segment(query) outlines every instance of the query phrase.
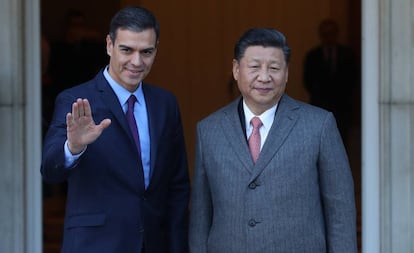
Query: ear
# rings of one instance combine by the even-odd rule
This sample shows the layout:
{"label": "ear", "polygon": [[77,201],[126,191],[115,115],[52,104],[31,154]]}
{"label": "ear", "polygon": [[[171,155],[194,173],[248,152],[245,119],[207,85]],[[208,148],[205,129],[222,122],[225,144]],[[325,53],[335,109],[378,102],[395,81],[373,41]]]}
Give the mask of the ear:
{"label": "ear", "polygon": [[236,81],[238,80],[239,72],[239,66],[240,68],[238,61],[234,59],[233,59],[232,63],[233,67],[232,68],[233,76]]}
{"label": "ear", "polygon": [[113,44],[111,39],[109,35],[109,33],[106,37],[106,48],[108,56],[111,56],[113,48]]}

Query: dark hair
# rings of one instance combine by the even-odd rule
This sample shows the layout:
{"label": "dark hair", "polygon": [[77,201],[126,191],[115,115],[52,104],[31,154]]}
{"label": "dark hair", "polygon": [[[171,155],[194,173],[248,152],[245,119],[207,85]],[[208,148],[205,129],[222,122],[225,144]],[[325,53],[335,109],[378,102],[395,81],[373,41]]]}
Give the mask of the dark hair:
{"label": "dark hair", "polygon": [[248,47],[253,46],[273,47],[282,49],[285,57],[286,63],[289,63],[290,55],[291,51],[287,43],[286,38],[282,33],[274,29],[270,28],[252,28],[245,32],[241,37],[236,44],[234,48],[234,60],[239,61],[244,55],[245,51]]}
{"label": "dark hair", "polygon": [[142,7],[130,6],[131,7],[126,7],[118,11],[113,17],[110,24],[109,30],[109,34],[112,41],[116,39],[118,29],[124,29],[136,32],[141,32],[147,29],[154,29],[156,36],[156,40],[158,43],[159,35],[159,24],[155,16],[148,10]]}

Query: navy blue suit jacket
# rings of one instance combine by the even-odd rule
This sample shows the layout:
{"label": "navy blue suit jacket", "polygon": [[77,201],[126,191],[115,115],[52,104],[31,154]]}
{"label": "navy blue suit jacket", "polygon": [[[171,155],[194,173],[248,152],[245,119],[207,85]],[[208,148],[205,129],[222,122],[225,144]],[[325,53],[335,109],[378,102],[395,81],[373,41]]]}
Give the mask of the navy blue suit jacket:
{"label": "navy blue suit jacket", "polygon": [[[83,84],[64,91],[57,97],[53,119],[44,143],[41,172],[44,180],[49,183],[67,181],[68,187],[62,252],[91,253],[129,253],[139,253],[143,244],[147,253],[183,253],[187,252],[187,219],[189,192],[188,166],[180,114],[176,98],[168,91],[143,83],[143,90],[147,106],[151,145],[150,172],[150,184],[145,190],[141,162],[124,114],[115,94],[101,72],[95,78]],[[95,142],[89,145],[76,164],[70,169],[64,168],[64,143],[66,139],[66,114],[71,111],[72,103],[78,98],[87,98],[90,103],[94,120],[97,124],[107,117],[113,122]]]}

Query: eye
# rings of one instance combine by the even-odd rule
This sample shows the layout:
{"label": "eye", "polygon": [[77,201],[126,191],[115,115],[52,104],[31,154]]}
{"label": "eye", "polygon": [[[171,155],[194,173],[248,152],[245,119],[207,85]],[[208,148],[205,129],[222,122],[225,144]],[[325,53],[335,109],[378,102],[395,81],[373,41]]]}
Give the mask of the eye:
{"label": "eye", "polygon": [[131,49],[126,47],[122,47],[121,46],[120,51],[126,54],[130,53],[131,51]]}
{"label": "eye", "polygon": [[148,50],[143,50],[142,53],[142,55],[149,57],[149,56],[153,55],[153,54],[155,50],[153,49],[146,49]]}

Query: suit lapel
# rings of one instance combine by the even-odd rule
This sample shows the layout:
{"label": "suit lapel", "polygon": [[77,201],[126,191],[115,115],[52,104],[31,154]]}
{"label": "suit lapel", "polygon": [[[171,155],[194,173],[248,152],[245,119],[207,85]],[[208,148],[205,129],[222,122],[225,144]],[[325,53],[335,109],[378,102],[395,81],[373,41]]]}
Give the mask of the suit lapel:
{"label": "suit lapel", "polygon": [[157,151],[160,139],[162,133],[162,129],[163,123],[159,122],[160,118],[164,111],[159,108],[159,103],[163,103],[161,99],[157,99],[157,95],[152,91],[150,86],[143,83],[143,88],[144,96],[146,104],[148,120],[148,125],[150,137],[150,183],[149,188],[151,185],[151,179],[154,173],[155,164]]}
{"label": "suit lapel", "polygon": [[[156,158],[157,150],[159,143],[160,137],[162,133],[162,127],[164,124],[159,120],[164,117],[160,116],[165,112],[161,110],[159,104],[161,101],[148,85],[142,82],[145,101],[146,103],[148,119],[150,139],[150,178],[153,176]],[[116,120],[118,121],[122,128],[128,136],[128,140],[129,139],[132,146],[136,149],[136,145],[135,144],[124,113],[115,94],[108,83],[103,77],[101,74],[99,78],[103,80],[98,79],[98,88],[101,93],[101,96],[104,102],[112,112]]]}
{"label": "suit lapel", "polygon": [[238,99],[223,110],[224,116],[222,122],[221,120],[221,125],[223,132],[227,137],[227,139],[231,145],[239,159],[247,170],[251,173],[253,166],[253,161],[250,154],[248,147],[245,131],[242,126],[238,110],[238,106],[240,102],[240,99]]}
{"label": "suit lapel", "polygon": [[98,88],[100,92],[102,99],[104,102],[108,107],[113,114],[115,119],[117,120],[126,134],[127,134],[132,145],[136,148],[136,146],[133,140],[133,137],[129,128],[127,120],[121,106],[120,105],[116,95],[110,86],[107,82],[103,77],[104,76],[99,74],[97,78],[102,79],[97,81]]}
{"label": "suit lapel", "polygon": [[[126,135],[126,139],[128,139],[129,144],[131,148],[135,150],[137,160],[138,172],[138,177],[141,182],[139,185],[139,191],[142,192],[144,191],[144,179],[142,165],[140,161],[140,156],[138,155],[138,151],[131,132],[126,118],[118,99],[116,95],[102,74],[98,74],[96,78],[97,86],[98,89],[103,102],[109,109],[113,115],[114,119],[120,126],[122,130]],[[130,185],[136,185],[135,182]],[[128,177],[131,178],[130,174]]]}
{"label": "suit lapel", "polygon": [[286,95],[284,95],[280,101],[278,107],[275,117],[274,121],[268,135],[255,166],[252,178],[257,177],[268,165],[285,141],[298,119],[298,115],[297,110],[299,107],[295,101]]}

